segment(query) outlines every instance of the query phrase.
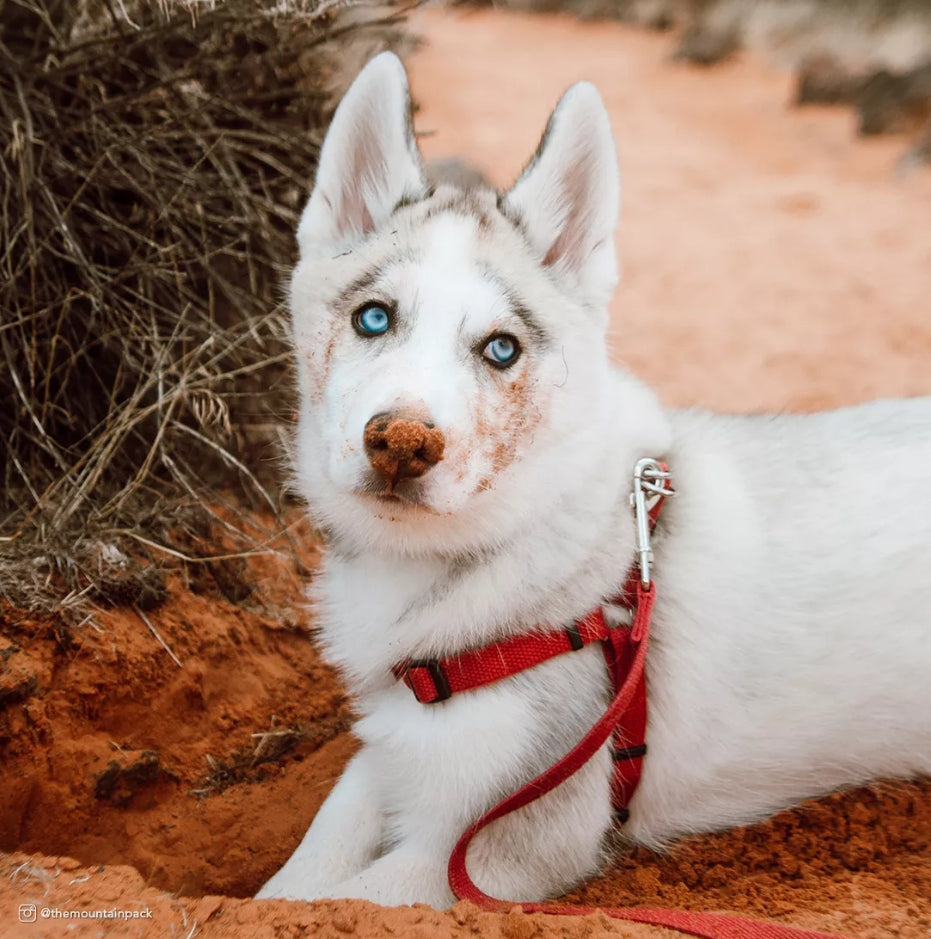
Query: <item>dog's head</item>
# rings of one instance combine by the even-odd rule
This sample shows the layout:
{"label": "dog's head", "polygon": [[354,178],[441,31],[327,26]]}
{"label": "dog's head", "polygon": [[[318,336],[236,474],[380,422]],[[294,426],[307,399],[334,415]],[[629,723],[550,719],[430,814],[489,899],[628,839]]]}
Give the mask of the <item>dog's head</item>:
{"label": "dog's head", "polygon": [[555,108],[537,153],[509,192],[501,195],[466,174],[455,180],[429,182],[413,137],[406,75],[398,58],[386,52],[370,61],[341,102],[322,148],[315,187],[298,227],[300,260],[292,276],[290,296],[300,393],[297,457],[298,480],[320,522],[357,543],[386,543],[408,550],[459,550],[506,538],[522,520],[545,511],[574,483],[593,446],[608,368],[605,347],[606,305],[618,280],[613,237],[619,203],[619,177],[609,121],[595,87],[582,83],[570,89]]}

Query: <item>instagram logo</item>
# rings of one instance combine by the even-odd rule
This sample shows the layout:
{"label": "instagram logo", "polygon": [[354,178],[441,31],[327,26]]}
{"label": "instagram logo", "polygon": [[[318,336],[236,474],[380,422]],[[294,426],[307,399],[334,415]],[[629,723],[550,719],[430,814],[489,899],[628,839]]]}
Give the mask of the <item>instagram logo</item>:
{"label": "instagram logo", "polygon": [[37,917],[37,906],[33,903],[21,904],[18,909],[18,917],[20,922],[25,923],[35,922]]}

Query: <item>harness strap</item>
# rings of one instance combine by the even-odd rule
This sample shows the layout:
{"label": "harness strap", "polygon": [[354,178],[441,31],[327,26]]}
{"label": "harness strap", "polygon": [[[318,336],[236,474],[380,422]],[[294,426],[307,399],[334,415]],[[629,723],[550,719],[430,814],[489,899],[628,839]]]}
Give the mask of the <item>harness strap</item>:
{"label": "harness strap", "polygon": [[641,683],[647,646],[649,624],[655,595],[655,585],[645,589],[638,583],[638,602],[634,624],[630,630],[631,639],[637,644],[631,668],[622,686],[603,715],[576,745],[560,760],[492,808],[471,825],[460,838],[451,855],[448,867],[449,883],[455,895],[461,899],[468,899],[487,909],[499,909],[508,904],[485,895],[471,880],[466,867],[466,856],[469,845],[476,834],[494,821],[534,801],[552,790],[579,770],[608,740],[625,711],[631,703],[636,686]]}
{"label": "harness strap", "polygon": [[[613,754],[612,793],[613,824],[620,828],[629,818],[628,807],[642,775],[643,759],[646,754],[647,700],[646,678],[642,671],[632,677],[639,648],[645,644],[645,630],[642,637],[632,628],[610,630],[604,644],[604,656],[615,695],[629,678],[632,683],[629,703],[619,716],[612,732]],[[635,622],[640,610],[640,600],[636,607]]]}
{"label": "harness strap", "polygon": [[452,694],[473,689],[499,680],[532,667],[559,655],[582,648],[594,642],[606,639],[609,631],[599,610],[598,615],[591,614],[564,630],[533,633],[509,638],[478,649],[468,650],[454,656],[431,660],[408,660],[395,665],[392,670],[395,678],[403,681],[421,704],[432,704],[448,699]]}
{"label": "harness strap", "polygon": [[[633,627],[608,628],[601,605],[563,630],[524,634],[444,658],[405,660],[392,667],[392,674],[410,689],[419,703],[435,704],[449,699],[453,694],[478,688],[531,668],[556,656],[581,649],[597,641],[601,641],[613,695],[617,693],[631,671],[640,639]],[[621,827],[629,817],[628,806],[640,779],[646,749],[647,699],[645,678],[641,670],[632,690],[628,707],[621,713],[613,732],[613,777],[611,791],[614,826]],[[637,564],[629,570],[622,592],[610,602],[630,610],[636,623],[643,591]],[[662,494],[649,508],[647,522],[651,535],[656,525],[664,500]]]}

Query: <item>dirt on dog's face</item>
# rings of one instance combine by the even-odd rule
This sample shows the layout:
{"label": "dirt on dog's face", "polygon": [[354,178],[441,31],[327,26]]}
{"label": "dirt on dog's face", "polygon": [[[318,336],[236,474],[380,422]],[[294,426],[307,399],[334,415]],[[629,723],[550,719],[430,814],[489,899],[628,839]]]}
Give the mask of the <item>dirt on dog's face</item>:
{"label": "dirt on dog's face", "polygon": [[[348,258],[335,258],[299,267],[294,277],[295,339],[303,405],[301,420],[320,475],[335,492],[354,498],[377,518],[402,519],[426,512],[442,516],[459,513],[474,500],[520,479],[518,464],[530,460],[538,437],[546,439],[553,424],[554,394],[566,380],[566,348],[532,298],[516,289],[500,259],[500,229],[510,227],[506,219],[436,210],[436,198],[402,211],[393,230]],[[386,429],[393,420],[397,435]]]}
{"label": "dirt on dog's face", "polygon": [[412,550],[464,550],[498,543],[580,483],[589,447],[585,427],[597,426],[591,411],[607,406],[606,304],[618,280],[613,239],[619,196],[619,181],[610,126],[596,89],[581,82],[567,92],[553,113],[538,151],[508,193],[499,194],[472,177],[428,181],[411,128],[409,93],[402,65],[391,55],[378,56],[363,70],[340,104],[322,147],[314,188],[297,230],[301,259],[292,277],[290,297],[301,400],[296,459],[299,483],[316,518],[336,536],[361,547],[390,540]]}

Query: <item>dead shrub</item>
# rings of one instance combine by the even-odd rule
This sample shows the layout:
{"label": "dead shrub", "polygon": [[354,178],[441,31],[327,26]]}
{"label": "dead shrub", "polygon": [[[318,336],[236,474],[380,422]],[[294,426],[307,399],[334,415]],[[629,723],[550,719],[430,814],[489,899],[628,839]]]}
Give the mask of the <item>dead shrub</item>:
{"label": "dead shrub", "polygon": [[[322,135],[339,93],[369,54],[404,42],[402,8],[319,0],[311,2],[86,0],[82,5],[51,0],[0,0],[0,474],[0,596],[21,607],[78,614],[86,600],[138,599],[158,595],[152,568],[182,561],[195,514],[208,515],[229,489],[277,514],[280,451],[292,408],[285,321],[280,307],[282,273],[293,261],[293,230],[311,182]],[[213,518],[227,540],[224,553],[255,548],[255,540],[224,513]]]}

